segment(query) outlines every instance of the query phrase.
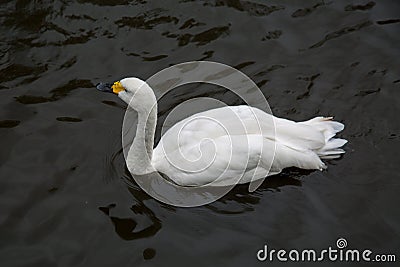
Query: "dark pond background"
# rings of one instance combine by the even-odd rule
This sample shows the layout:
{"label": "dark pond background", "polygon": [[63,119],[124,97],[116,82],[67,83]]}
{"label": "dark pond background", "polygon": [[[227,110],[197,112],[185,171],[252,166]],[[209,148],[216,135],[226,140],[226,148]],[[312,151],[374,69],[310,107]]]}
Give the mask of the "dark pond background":
{"label": "dark pond background", "polygon": [[[400,237],[399,117],[400,111],[400,3],[396,1],[241,1],[237,0],[175,1],[42,1],[0,1],[0,143],[0,266],[261,266],[274,264],[257,262],[256,253],[265,243],[271,248],[299,249],[312,248],[320,250],[334,245],[339,237],[347,238],[349,248],[370,249],[376,253],[396,253],[399,261]],[[329,162],[328,171],[305,172],[293,169],[267,179],[257,191],[249,193],[246,186],[239,186],[217,202],[199,208],[176,208],[157,202],[136,186],[129,190],[123,181],[128,176],[121,150],[121,126],[126,105],[114,95],[100,93],[93,88],[99,81],[114,81],[127,76],[136,76],[144,79],[173,64],[200,59],[221,62],[240,69],[257,83],[267,98],[275,115],[295,120],[304,120],[317,115],[332,115],[347,126],[341,136],[349,140],[344,158]],[[176,90],[160,104],[160,112],[166,112],[180,103],[187,93],[224,99],[224,93],[206,84]],[[228,95],[224,102],[234,105],[238,101]],[[309,263],[292,264],[307,267]]]}

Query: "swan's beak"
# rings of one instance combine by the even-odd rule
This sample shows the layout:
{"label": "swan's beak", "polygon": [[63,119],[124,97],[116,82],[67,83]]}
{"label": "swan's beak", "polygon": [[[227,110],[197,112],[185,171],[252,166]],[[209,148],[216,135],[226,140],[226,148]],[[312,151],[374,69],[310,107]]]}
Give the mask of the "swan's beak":
{"label": "swan's beak", "polygon": [[102,82],[97,85],[96,88],[101,91],[104,92],[114,93],[117,94],[122,91],[125,90],[124,88],[119,81],[118,81],[113,84],[109,83],[102,83]]}
{"label": "swan's beak", "polygon": [[102,83],[102,82],[98,84],[97,85],[96,87],[99,91],[112,93],[113,92],[112,85],[114,84],[108,83]]}

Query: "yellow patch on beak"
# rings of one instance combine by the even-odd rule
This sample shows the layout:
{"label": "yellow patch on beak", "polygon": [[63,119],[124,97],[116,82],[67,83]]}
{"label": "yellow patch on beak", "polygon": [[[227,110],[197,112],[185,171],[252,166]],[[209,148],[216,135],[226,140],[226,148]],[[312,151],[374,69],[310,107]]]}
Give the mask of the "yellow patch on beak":
{"label": "yellow patch on beak", "polygon": [[122,91],[125,90],[124,88],[119,81],[118,81],[114,83],[111,88],[112,88],[113,92],[113,93],[117,94]]}

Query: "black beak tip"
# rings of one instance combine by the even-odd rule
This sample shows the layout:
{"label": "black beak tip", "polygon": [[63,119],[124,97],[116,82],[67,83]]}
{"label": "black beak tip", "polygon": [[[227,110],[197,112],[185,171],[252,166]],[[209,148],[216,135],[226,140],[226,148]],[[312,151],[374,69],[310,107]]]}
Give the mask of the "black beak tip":
{"label": "black beak tip", "polygon": [[100,83],[96,85],[96,89],[103,92],[107,92],[111,93],[113,92],[112,88],[112,84],[110,83],[104,83],[100,82]]}

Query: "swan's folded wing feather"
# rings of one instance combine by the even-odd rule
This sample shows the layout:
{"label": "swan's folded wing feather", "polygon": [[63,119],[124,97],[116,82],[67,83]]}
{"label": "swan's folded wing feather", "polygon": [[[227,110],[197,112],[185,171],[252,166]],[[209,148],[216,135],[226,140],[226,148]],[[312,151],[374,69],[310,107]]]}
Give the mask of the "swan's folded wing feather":
{"label": "swan's folded wing feather", "polygon": [[[160,145],[154,150],[153,163],[157,170],[164,173],[176,182],[177,184],[189,186],[202,185],[216,181],[216,185],[233,184],[237,182],[248,172],[257,168],[261,161],[261,157],[263,145],[265,138],[260,135],[242,135],[226,136],[226,135],[200,143],[193,142],[191,145],[184,146],[172,151],[166,152],[162,150]],[[264,175],[267,176],[268,171],[264,170]],[[270,152],[269,156],[272,160],[272,155]]]}
{"label": "swan's folded wing feather", "polygon": [[276,132],[275,137],[276,141],[281,143],[291,148],[298,150],[315,150],[320,148],[324,146],[325,142],[325,138],[322,132],[311,126],[298,123],[288,120],[279,118],[275,118]]}

